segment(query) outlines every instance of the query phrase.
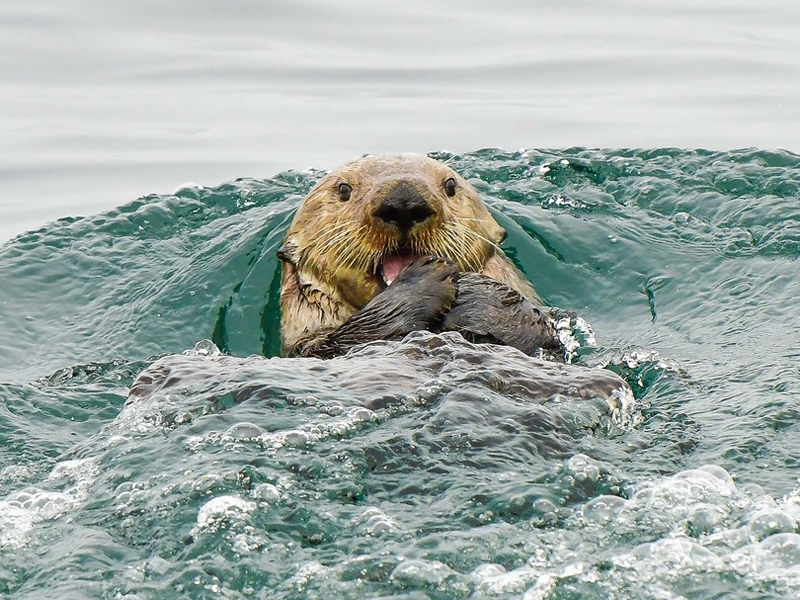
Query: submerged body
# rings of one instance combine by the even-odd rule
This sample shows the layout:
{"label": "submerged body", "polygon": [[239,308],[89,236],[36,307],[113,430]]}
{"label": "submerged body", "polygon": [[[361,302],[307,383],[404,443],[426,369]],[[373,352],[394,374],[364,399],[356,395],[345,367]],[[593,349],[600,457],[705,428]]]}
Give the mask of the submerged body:
{"label": "submerged body", "polygon": [[289,230],[280,254],[284,264],[281,292],[283,352],[289,355],[333,356],[367,340],[398,339],[414,330],[457,330],[473,341],[489,341],[515,346],[527,353],[560,347],[551,316],[533,306],[538,298],[532,287],[499,247],[506,234],[490,213],[473,186],[446,165],[422,155],[366,157],[343,165],[326,176],[305,198]]}

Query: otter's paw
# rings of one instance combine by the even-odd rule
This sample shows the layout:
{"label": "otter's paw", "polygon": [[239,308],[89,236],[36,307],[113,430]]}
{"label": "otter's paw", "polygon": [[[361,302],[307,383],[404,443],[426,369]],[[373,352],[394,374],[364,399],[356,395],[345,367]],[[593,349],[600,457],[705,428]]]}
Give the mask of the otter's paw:
{"label": "otter's paw", "polygon": [[453,304],[457,294],[458,269],[454,263],[448,259],[429,257],[422,257],[410,263],[390,286],[376,296],[341,326],[307,348],[301,350],[300,354],[327,357],[339,354],[356,345],[372,341],[400,339],[413,331],[424,330],[439,331],[443,320]]}
{"label": "otter's paw", "polygon": [[328,338],[326,345],[340,349],[364,342],[383,339],[399,339],[411,332],[426,329],[435,331],[440,329],[442,321],[455,300],[457,293],[458,269],[451,260],[424,256],[408,265],[390,286],[374,298]]}
{"label": "otter's paw", "polygon": [[[451,259],[426,256],[414,260],[406,268],[402,270],[398,277],[389,289],[410,286],[424,288],[434,287],[439,288],[438,292],[444,297],[448,297],[451,303],[457,294],[457,282],[459,275],[459,269]],[[402,293],[409,293],[408,289]]]}
{"label": "otter's paw", "polygon": [[381,299],[385,305],[394,307],[392,313],[396,318],[398,330],[402,331],[402,335],[421,329],[438,330],[445,316],[455,302],[458,291],[457,283],[459,278],[459,270],[451,259],[426,256],[415,260],[403,270],[393,284],[378,296],[375,300]]}
{"label": "otter's paw", "polygon": [[504,284],[477,273],[465,273],[458,279],[458,297],[443,322],[443,329],[457,331],[469,341],[491,343],[512,346],[530,355],[549,350],[563,351],[551,310],[534,306],[516,291]]}

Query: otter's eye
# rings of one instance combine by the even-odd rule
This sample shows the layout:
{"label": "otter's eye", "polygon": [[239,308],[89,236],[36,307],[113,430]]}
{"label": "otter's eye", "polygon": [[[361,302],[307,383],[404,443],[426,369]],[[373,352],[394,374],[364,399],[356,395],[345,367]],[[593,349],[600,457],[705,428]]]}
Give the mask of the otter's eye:
{"label": "otter's eye", "polygon": [[448,197],[452,197],[456,194],[456,182],[454,178],[448,178],[444,184],[444,189]]}
{"label": "otter's eye", "polygon": [[352,189],[350,185],[346,183],[340,183],[338,189],[340,200],[344,201],[348,201],[351,196]]}

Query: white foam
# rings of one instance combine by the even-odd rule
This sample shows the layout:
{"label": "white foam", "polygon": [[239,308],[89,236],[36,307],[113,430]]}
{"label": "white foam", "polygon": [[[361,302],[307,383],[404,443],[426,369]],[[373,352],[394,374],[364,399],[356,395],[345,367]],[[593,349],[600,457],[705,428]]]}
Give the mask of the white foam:
{"label": "white foam", "polygon": [[564,358],[566,362],[570,363],[576,358],[578,350],[582,348],[597,348],[596,337],[592,327],[586,320],[579,316],[567,314],[558,319],[555,324],[556,332],[560,342],[564,348]]}
{"label": "white foam", "polygon": [[[338,415],[337,418],[328,419],[310,422],[291,429],[274,432],[266,432],[253,437],[248,437],[247,441],[260,444],[263,448],[274,451],[287,447],[298,448],[308,448],[325,440],[344,437],[351,434],[364,424],[378,420],[378,415],[372,410],[362,407],[343,408],[340,404],[338,409],[331,403],[320,409],[320,412]],[[240,443],[231,432],[236,433],[236,425],[223,434],[212,432],[188,438],[186,443],[189,448],[195,451],[207,445],[227,444],[229,449],[235,449],[231,444]],[[247,428],[248,433],[254,433],[255,429]]]}
{"label": "white foam", "polygon": [[203,531],[214,531],[224,522],[234,520],[241,520],[243,517],[256,509],[256,503],[238,497],[229,495],[222,495],[214,498],[205,503],[198,511],[197,522],[194,532],[196,534]]}
{"label": "white foam", "polygon": [[401,530],[399,523],[379,508],[373,506],[365,508],[355,521],[354,525],[358,527],[360,531],[366,535],[373,537],[378,537],[395,533]]}
{"label": "white foam", "polygon": [[[756,589],[779,589],[784,597],[800,597],[800,496],[797,491],[778,501],[760,493],[758,486],[738,487],[729,473],[719,466],[707,465],[639,483],[635,492],[629,499],[606,495],[593,498],[568,518],[564,527],[542,535],[545,552],[533,553],[527,564],[539,574],[524,594],[526,600],[542,599],[557,595],[562,585],[572,586],[575,582],[591,583],[609,597],[683,598],[680,591],[690,589],[697,580],[746,581]],[[567,461],[567,470],[574,478],[592,482],[599,475],[592,467],[592,461],[579,455]],[[650,538],[648,542],[629,547],[627,541]],[[487,567],[487,580],[501,575]]]}
{"label": "white foam", "polygon": [[302,592],[313,580],[325,577],[332,569],[323,565],[317,561],[310,561],[299,566],[295,574],[291,577],[287,583],[298,592]]}
{"label": "white foam", "polygon": [[31,510],[25,508],[14,501],[0,500],[0,549],[17,549],[23,547],[31,533],[37,520],[34,514]]}
{"label": "white foam", "polygon": [[200,191],[205,189],[204,186],[195,182],[184,182],[176,187],[173,194],[177,194],[182,191]]}
{"label": "white foam", "polygon": [[414,587],[431,586],[441,586],[447,579],[457,575],[455,571],[445,564],[439,561],[433,561],[418,559],[408,559],[402,561],[396,566],[391,575],[392,580],[402,585]]}
{"label": "white foam", "polygon": [[507,597],[512,594],[517,595],[522,593],[538,579],[540,571],[529,566],[525,566],[508,571],[500,565],[491,563],[481,565],[474,569],[470,575],[474,583],[477,592],[482,596]]}
{"label": "white foam", "polygon": [[18,549],[26,545],[33,535],[36,524],[61,518],[70,511],[86,500],[99,472],[98,468],[93,459],[80,459],[58,462],[44,481],[56,487],[62,482],[61,489],[49,489],[29,488],[12,493],[4,499],[0,500],[0,548]]}
{"label": "white foam", "polygon": [[219,356],[223,354],[214,343],[214,342],[208,339],[204,339],[197,342],[194,347],[181,353],[181,354],[189,356]]}

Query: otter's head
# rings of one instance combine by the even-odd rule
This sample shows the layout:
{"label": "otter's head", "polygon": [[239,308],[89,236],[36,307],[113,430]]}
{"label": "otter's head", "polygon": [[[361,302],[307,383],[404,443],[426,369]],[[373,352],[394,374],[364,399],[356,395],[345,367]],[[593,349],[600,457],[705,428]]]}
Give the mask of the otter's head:
{"label": "otter's head", "polygon": [[288,232],[286,242],[281,251],[281,258],[294,266],[302,283],[310,285],[338,300],[359,309],[394,280],[403,268],[417,257],[427,255],[451,258],[462,271],[480,272],[498,250],[498,245],[505,237],[505,232],[493,218],[473,187],[447,165],[421,155],[402,155],[390,157],[368,157],[348,163],[327,175],[305,198]]}

